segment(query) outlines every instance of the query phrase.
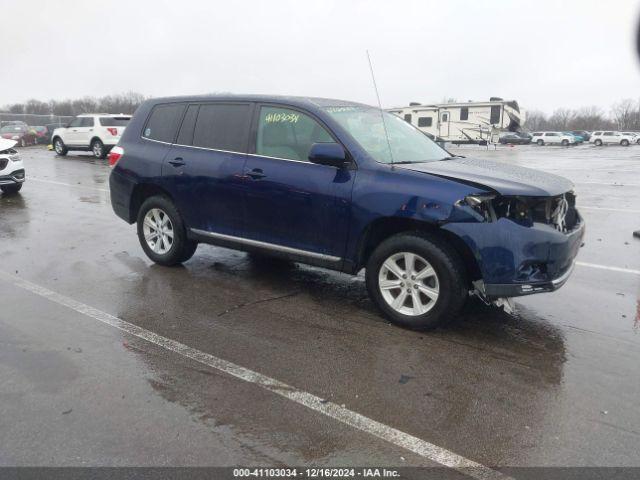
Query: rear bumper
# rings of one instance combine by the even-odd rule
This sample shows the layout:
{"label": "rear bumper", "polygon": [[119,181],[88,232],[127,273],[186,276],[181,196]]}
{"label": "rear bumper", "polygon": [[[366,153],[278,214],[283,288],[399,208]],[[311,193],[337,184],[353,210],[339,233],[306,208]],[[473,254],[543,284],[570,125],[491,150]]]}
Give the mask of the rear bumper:
{"label": "rear bumper", "polygon": [[112,207],[117,216],[121,218],[130,224],[134,223],[136,219],[133,216],[131,206],[131,201],[133,192],[135,185],[133,181],[116,170],[113,169],[109,177],[110,197]]}

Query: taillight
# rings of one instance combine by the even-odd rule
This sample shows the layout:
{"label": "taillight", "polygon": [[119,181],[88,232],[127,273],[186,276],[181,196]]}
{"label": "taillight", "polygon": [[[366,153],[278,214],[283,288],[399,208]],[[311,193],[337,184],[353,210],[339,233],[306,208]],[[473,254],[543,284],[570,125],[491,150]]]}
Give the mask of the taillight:
{"label": "taillight", "polygon": [[109,127],[107,129],[111,135],[116,136],[117,136],[118,133],[117,128]]}
{"label": "taillight", "polygon": [[111,149],[111,150],[108,156],[108,162],[111,167],[115,166],[124,153],[124,149],[122,147],[116,146]]}

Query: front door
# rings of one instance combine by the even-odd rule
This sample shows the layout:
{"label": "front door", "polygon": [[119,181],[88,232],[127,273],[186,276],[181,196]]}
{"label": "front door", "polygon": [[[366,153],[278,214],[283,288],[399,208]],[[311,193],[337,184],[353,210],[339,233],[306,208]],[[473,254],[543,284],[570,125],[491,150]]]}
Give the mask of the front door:
{"label": "front door", "polygon": [[171,193],[189,228],[197,230],[199,234],[214,233],[235,236],[242,235],[244,191],[246,182],[243,176],[252,110],[253,106],[249,103],[195,103],[188,106],[176,140],[169,150],[163,165],[163,182]]}
{"label": "front door", "polygon": [[74,145],[89,146],[91,140],[93,136],[94,126],[94,117],[81,117],[81,122],[75,133],[76,137],[74,140]]}
{"label": "front door", "polygon": [[450,111],[440,111],[440,120],[439,137],[445,138],[449,136],[450,124]]}
{"label": "front door", "polygon": [[261,104],[254,121],[255,140],[254,153],[249,155],[244,172],[247,179],[246,202],[246,238],[267,244],[276,250],[280,246],[294,249],[303,255],[315,256],[324,255],[340,258],[344,255],[351,194],[355,171],[310,163],[307,158],[313,143],[336,142],[323,125],[311,116],[298,110]]}
{"label": "front door", "polygon": [[79,130],[81,126],[84,117],[76,117],[71,121],[65,129],[64,134],[63,140],[65,144],[70,145],[79,145]]}

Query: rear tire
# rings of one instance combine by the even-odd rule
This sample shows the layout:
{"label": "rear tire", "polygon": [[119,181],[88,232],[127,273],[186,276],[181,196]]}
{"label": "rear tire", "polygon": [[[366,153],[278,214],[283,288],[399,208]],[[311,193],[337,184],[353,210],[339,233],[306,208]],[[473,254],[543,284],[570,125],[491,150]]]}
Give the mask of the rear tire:
{"label": "rear tire", "polygon": [[147,256],[156,263],[165,266],[173,266],[184,262],[190,259],[196,251],[198,242],[188,239],[185,226],[181,216],[171,200],[164,196],[154,196],[145,200],[139,210],[137,220],[137,231],[140,243]]}
{"label": "rear tire", "polygon": [[96,139],[94,140],[93,140],[90,146],[92,152],[95,158],[100,159],[104,159],[106,156],[106,149],[103,143],[100,139]]}
{"label": "rear tire", "polygon": [[22,183],[19,184],[7,185],[0,186],[0,189],[4,194],[9,195],[17,193],[21,190],[22,186]]}
{"label": "rear tire", "polygon": [[597,146],[602,146],[603,143],[602,140],[598,139],[596,139],[594,143]]}
{"label": "rear tire", "polygon": [[542,139],[538,139],[536,143],[537,143],[538,146],[542,146],[544,145],[544,141]]}
{"label": "rear tire", "polygon": [[625,147],[629,146],[629,141],[625,139],[623,139],[620,143],[621,145]]}
{"label": "rear tire", "polygon": [[54,139],[53,146],[55,151],[57,155],[61,156],[65,156],[68,152],[68,150],[63,141],[62,141],[59,137]]}
{"label": "rear tire", "polygon": [[370,298],[388,319],[395,324],[412,329],[432,329],[442,325],[456,316],[464,304],[468,295],[466,271],[457,253],[433,235],[421,232],[407,232],[392,236],[380,244],[371,255],[366,266],[366,284]]}

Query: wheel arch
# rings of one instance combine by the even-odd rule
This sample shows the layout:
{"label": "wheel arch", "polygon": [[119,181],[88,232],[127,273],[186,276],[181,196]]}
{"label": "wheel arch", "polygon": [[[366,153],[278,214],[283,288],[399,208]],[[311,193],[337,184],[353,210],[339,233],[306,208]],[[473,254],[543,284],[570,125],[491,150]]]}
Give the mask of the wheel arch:
{"label": "wheel arch", "polygon": [[92,145],[94,141],[99,140],[103,145],[104,147],[104,141],[98,136],[93,136],[90,141],[89,143],[90,147]]}
{"label": "wheel arch", "polygon": [[383,217],[373,221],[365,228],[358,242],[356,266],[355,271],[357,272],[365,266],[370,256],[378,245],[383,241],[392,236],[400,233],[413,231],[426,232],[441,240],[444,245],[452,248],[459,256],[468,274],[467,278],[471,281],[482,278],[480,267],[470,247],[457,235],[441,228],[436,224],[410,218],[390,217]]}
{"label": "wheel arch", "polygon": [[141,206],[145,200],[153,196],[165,196],[175,204],[174,200],[168,191],[156,184],[148,183],[138,183],[132,190],[129,211],[129,218],[131,219],[131,223],[135,223]]}

